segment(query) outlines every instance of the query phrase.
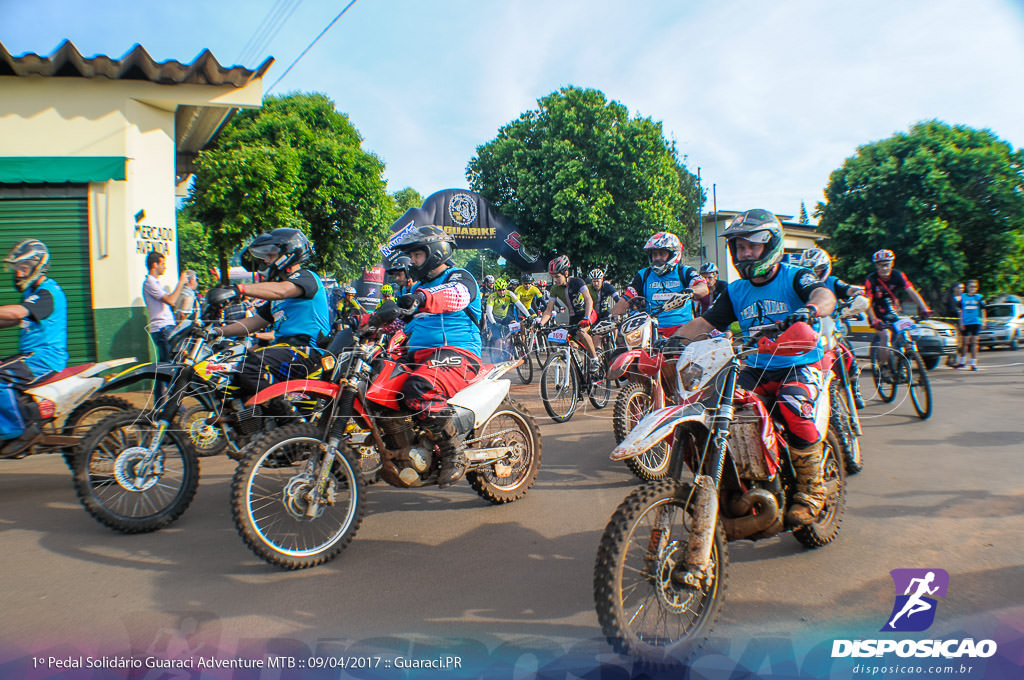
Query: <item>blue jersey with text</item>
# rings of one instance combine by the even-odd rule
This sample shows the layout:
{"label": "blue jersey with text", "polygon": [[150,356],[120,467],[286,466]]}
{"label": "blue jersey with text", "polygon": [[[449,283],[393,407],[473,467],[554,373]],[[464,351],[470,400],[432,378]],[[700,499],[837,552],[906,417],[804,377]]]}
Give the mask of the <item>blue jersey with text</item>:
{"label": "blue jersey with text", "polygon": [[[796,277],[810,277],[809,281],[801,281],[805,286],[816,280],[811,270],[781,262],[779,270],[771,281],[758,286],[747,280],[739,279],[729,283],[728,294],[744,337],[750,337],[752,329],[781,321],[798,309],[806,304],[795,291]],[[746,362],[752,367],[766,369],[784,368],[815,363],[824,356],[825,340],[819,337],[819,342],[815,350],[796,356],[783,356],[764,354],[755,354],[748,357]],[[814,329],[819,330],[819,324],[815,322]]]}
{"label": "blue jersey with text", "polygon": [[18,351],[23,354],[32,354],[24,360],[37,377],[53,371],[60,371],[66,368],[69,356],[67,350],[67,305],[65,293],[54,280],[46,278],[40,285],[26,289],[22,302],[31,302],[38,292],[45,290],[52,296],[53,308],[50,314],[43,319],[38,321],[29,316],[22,320]]}
{"label": "blue jersey with text", "polygon": [[[694,268],[675,264],[665,275],[659,275],[649,268],[641,269],[635,276],[626,297],[639,296],[645,299],[649,309],[656,305],[660,305],[692,285],[695,278],[699,278],[699,274]],[[681,308],[660,312],[657,316],[659,326],[664,329],[684,324],[693,319],[692,304],[685,304]]]}
{"label": "blue jersey with text", "polygon": [[295,279],[305,274],[316,283],[316,292],[312,298],[298,297],[271,301],[271,310],[275,335],[279,338],[288,338],[298,336],[308,336],[313,344],[322,335],[327,335],[330,330],[330,310],[325,289],[319,276],[300,270],[290,275],[287,280]]}
{"label": "blue jersey with text", "polygon": [[981,312],[984,305],[984,300],[980,294],[969,295],[965,293],[960,296],[959,303],[960,307],[961,325],[978,325],[982,323]]}
{"label": "blue jersey with text", "polygon": [[404,329],[408,337],[407,346],[412,351],[442,347],[454,347],[470,352],[479,357],[482,351],[481,332],[478,324],[481,317],[481,303],[479,290],[473,277],[466,270],[450,267],[435,279],[413,284],[413,290],[421,288],[429,289],[449,283],[463,283],[469,290],[472,297],[468,307],[459,311],[417,315],[405,325]]}

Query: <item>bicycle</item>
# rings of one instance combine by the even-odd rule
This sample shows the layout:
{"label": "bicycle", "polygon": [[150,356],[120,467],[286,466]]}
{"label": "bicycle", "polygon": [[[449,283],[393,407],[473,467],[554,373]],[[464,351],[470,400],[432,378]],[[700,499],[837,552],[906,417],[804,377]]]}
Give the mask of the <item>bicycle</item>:
{"label": "bicycle", "polygon": [[[610,399],[611,385],[607,378],[607,363],[605,355],[601,355],[601,371],[595,376],[588,369],[588,351],[575,337],[579,324],[565,326],[558,326],[547,335],[548,341],[553,344],[552,352],[541,373],[541,396],[546,412],[556,423],[564,423],[571,419],[582,400],[587,397],[596,410],[604,408]],[[614,324],[609,321],[603,321],[592,328],[595,333],[608,332]]]}
{"label": "bicycle", "polygon": [[536,352],[537,332],[532,328],[524,325],[518,321],[512,321],[508,326],[511,345],[511,359],[523,359],[517,367],[517,372],[522,384],[528,384],[532,381],[534,370],[533,361],[530,356]]}
{"label": "bicycle", "polygon": [[890,325],[892,329],[892,341],[889,348],[888,361],[883,365],[878,356],[880,348],[877,336],[871,343],[871,370],[877,394],[884,403],[891,403],[895,398],[898,384],[907,384],[913,406],[919,418],[925,420],[930,417],[932,410],[932,394],[926,368],[920,356],[912,332],[919,317],[901,317]]}

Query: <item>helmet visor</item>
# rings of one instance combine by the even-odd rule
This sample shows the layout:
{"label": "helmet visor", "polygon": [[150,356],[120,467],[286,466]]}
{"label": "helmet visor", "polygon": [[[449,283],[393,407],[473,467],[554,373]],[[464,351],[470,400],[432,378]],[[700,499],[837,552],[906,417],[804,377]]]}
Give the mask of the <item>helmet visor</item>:
{"label": "helmet visor", "polygon": [[737,234],[734,238],[742,239],[754,243],[765,244],[772,238],[772,232],[767,230],[763,230],[761,231],[757,231],[745,234]]}
{"label": "helmet visor", "polygon": [[274,244],[253,245],[247,249],[249,254],[254,258],[260,261],[265,261],[277,259],[280,254],[280,247]]}

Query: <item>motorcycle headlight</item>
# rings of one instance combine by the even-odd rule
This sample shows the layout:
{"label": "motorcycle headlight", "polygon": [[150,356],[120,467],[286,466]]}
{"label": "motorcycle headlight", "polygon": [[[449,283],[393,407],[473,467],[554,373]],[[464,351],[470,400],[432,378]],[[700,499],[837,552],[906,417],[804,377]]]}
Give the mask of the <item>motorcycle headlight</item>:
{"label": "motorcycle headlight", "polygon": [[695,391],[700,385],[704,372],[702,367],[692,362],[688,362],[684,366],[680,368],[678,372],[680,384],[683,389],[687,391]]}
{"label": "motorcycle headlight", "polygon": [[638,345],[642,342],[643,334],[643,328],[639,328],[623,335],[628,346],[633,347]]}

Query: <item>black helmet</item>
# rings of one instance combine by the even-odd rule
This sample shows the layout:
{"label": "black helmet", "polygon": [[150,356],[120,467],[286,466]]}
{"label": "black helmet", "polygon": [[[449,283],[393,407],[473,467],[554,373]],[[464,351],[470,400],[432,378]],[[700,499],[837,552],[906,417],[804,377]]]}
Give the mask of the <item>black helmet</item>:
{"label": "black helmet", "polygon": [[533,274],[527,272],[522,275],[522,280],[523,284],[528,285],[534,282],[535,278]]}
{"label": "black helmet", "polygon": [[49,253],[45,244],[37,239],[24,239],[15,245],[4,260],[9,270],[13,270],[17,265],[28,264],[32,267],[27,277],[19,278],[15,276],[14,281],[15,287],[20,291],[24,291],[38,281],[48,271],[49,261]]}
{"label": "black helmet", "polygon": [[[280,228],[257,236],[246,248],[247,253],[256,260],[260,275],[269,281],[283,280],[290,268],[306,260],[314,254],[314,250],[308,238],[299,230],[291,228]],[[267,258],[276,258],[267,265]]]}
{"label": "black helmet", "polygon": [[394,274],[400,272],[404,272],[408,277],[411,267],[411,261],[409,257],[395,250],[388,258],[385,263],[385,270],[387,274]]}
{"label": "black helmet", "polygon": [[418,266],[410,264],[410,277],[423,282],[432,271],[446,262],[451,258],[454,250],[454,238],[438,226],[427,225],[418,227],[412,231],[393,247],[397,250],[407,254],[417,250],[424,250],[427,254],[423,263]]}
{"label": "black helmet", "polygon": [[[726,238],[734,266],[741,278],[748,279],[767,276],[771,271],[772,267],[780,261],[783,254],[783,227],[774,214],[762,209],[753,209],[736,216],[722,233],[722,237]],[[764,244],[765,248],[758,259],[737,261],[735,240],[739,238]]]}

